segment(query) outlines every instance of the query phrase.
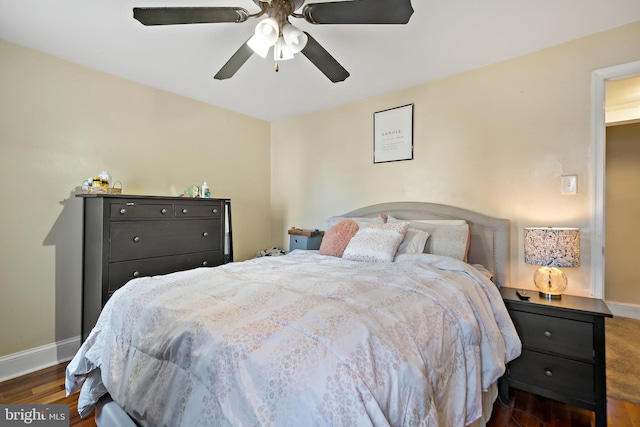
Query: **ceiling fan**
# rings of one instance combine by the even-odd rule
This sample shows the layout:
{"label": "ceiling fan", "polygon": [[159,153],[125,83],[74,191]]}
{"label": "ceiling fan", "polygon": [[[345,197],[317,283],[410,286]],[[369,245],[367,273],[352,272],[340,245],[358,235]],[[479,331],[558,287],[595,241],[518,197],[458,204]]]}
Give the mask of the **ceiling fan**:
{"label": "ceiling fan", "polygon": [[255,52],[264,58],[272,46],[274,52],[275,68],[278,72],[278,61],[292,58],[295,53],[301,52],[324,74],[334,83],[344,81],[350,73],[309,34],[298,29],[289,22],[289,17],[301,18],[312,24],[407,24],[414,11],[411,5],[411,0],[357,0],[306,4],[300,13],[294,12],[304,5],[305,0],[253,0],[261,10],[253,15],[242,7],[165,7],[133,8],[134,18],[146,26],[207,23],[242,23],[251,18],[268,17],[258,23],[252,36],[240,47],[215,75],[214,79],[223,80],[232,77]]}

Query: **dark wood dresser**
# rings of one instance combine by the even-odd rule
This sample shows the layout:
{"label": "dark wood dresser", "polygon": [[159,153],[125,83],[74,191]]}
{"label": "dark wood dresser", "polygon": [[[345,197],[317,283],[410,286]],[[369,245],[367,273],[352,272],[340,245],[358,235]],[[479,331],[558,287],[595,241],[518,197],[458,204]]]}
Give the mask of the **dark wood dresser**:
{"label": "dark wood dresser", "polygon": [[230,203],[229,199],[218,199],[96,194],[83,194],[84,222],[83,253],[83,278],[82,341],[86,339],[96,322],[102,308],[112,294],[130,280],[139,277],[163,274],[205,266],[211,267],[232,261],[231,238]]}
{"label": "dark wood dresser", "polygon": [[518,299],[514,288],[502,287],[500,291],[523,345],[522,355],[508,365],[506,374],[499,381],[500,396],[504,402],[508,402],[509,386],[535,394],[594,411],[596,415],[596,427],[607,426],[605,350],[605,317],[613,317],[605,303],[601,299],[564,295],[559,299],[546,299],[533,290],[526,291],[531,298],[527,301]]}

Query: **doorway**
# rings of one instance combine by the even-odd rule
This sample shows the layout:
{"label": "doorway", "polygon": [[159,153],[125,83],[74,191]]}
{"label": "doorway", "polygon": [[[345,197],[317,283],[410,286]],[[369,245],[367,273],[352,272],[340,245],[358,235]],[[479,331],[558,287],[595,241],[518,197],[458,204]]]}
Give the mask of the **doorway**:
{"label": "doorway", "polygon": [[593,199],[592,220],[593,228],[591,246],[593,272],[592,277],[592,288],[594,297],[604,299],[605,295],[605,198],[606,158],[606,135],[605,116],[606,86],[607,82],[640,76],[640,60],[630,63],[594,71],[592,75],[592,134],[594,162],[593,185]]}

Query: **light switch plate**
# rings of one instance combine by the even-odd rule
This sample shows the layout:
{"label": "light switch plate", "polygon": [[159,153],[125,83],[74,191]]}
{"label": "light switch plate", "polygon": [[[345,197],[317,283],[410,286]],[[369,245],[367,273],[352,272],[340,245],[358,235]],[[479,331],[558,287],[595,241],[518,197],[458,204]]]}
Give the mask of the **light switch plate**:
{"label": "light switch plate", "polygon": [[577,192],[577,175],[562,175],[561,178],[561,195],[575,195]]}

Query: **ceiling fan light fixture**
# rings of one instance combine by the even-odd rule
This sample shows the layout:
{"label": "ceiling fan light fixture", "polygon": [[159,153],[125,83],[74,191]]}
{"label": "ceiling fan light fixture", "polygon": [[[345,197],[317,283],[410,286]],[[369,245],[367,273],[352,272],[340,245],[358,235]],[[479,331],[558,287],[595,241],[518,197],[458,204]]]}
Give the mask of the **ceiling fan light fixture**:
{"label": "ceiling fan light fixture", "polygon": [[280,34],[279,25],[275,19],[271,18],[266,18],[258,23],[255,28],[255,35],[262,38],[269,46],[273,46],[277,41]]}
{"label": "ceiling fan light fixture", "polygon": [[286,23],[282,28],[282,36],[286,45],[290,50],[293,54],[301,52],[304,48],[308,42],[308,38],[306,34],[296,27],[289,23]]}
{"label": "ceiling fan light fixture", "polygon": [[284,41],[282,37],[279,37],[274,48],[274,60],[277,61],[285,60],[289,60],[294,58],[294,53]]}
{"label": "ceiling fan light fixture", "polygon": [[267,55],[272,44],[267,43],[264,39],[256,34],[249,39],[246,44],[257,54],[264,59]]}

